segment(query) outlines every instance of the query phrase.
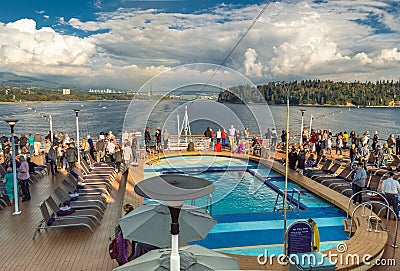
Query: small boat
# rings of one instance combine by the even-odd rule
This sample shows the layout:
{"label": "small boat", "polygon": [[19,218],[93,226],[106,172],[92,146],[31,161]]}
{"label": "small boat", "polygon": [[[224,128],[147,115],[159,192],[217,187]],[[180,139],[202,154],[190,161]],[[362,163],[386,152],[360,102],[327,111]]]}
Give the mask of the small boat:
{"label": "small boat", "polygon": [[108,107],[104,106],[101,108],[105,109]]}

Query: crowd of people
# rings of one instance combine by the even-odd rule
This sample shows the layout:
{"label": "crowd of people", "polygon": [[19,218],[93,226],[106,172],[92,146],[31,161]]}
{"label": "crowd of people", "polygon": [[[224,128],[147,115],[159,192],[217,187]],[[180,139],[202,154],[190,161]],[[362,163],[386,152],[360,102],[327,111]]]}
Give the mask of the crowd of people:
{"label": "crowd of people", "polygon": [[[393,155],[400,155],[400,135],[398,135],[396,139],[394,134],[392,134],[385,140],[380,138],[377,130],[371,137],[369,131],[364,132],[362,136],[354,131],[348,133],[345,131],[334,134],[329,130],[314,130],[308,131],[305,127],[302,134],[302,145],[298,147],[299,151],[304,150],[303,152],[315,154],[317,162],[325,161],[327,157],[334,158],[343,157],[344,150],[348,150],[348,154],[350,159],[350,168],[357,162],[361,162],[366,170],[367,168],[368,161],[374,160],[377,168],[387,166],[389,161],[393,160]],[[302,166],[302,162],[304,154],[295,150],[291,152],[289,165],[290,163],[295,168],[298,156],[300,159],[300,169]],[[283,134],[281,144],[284,144],[285,138]],[[286,133],[282,130],[282,134]]]}

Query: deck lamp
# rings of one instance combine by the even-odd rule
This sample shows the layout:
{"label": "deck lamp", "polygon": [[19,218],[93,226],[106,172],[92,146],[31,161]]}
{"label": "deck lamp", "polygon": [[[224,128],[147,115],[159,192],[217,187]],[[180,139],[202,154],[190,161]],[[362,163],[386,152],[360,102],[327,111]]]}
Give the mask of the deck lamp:
{"label": "deck lamp", "polygon": [[79,109],[73,109],[74,113],[75,111],[76,119],[76,128],[77,142],[76,149],[77,147],[78,159],[78,164],[80,164],[80,150],[79,133],[79,120],[78,116],[80,111]]}
{"label": "deck lamp", "polygon": [[143,197],[164,201],[170,210],[171,218],[171,245],[170,268],[171,271],[180,271],[180,258],[178,246],[179,242],[179,217],[180,211],[185,200],[189,200],[203,197],[210,194],[215,190],[215,186],[210,182],[206,180],[192,176],[176,175],[164,175],[152,177],[139,182],[134,188],[135,193]]}
{"label": "deck lamp", "polygon": [[17,215],[21,214],[21,211],[19,211],[18,207],[18,188],[16,172],[16,168],[15,149],[14,128],[15,124],[19,121],[16,119],[6,119],[8,120],[3,120],[7,123],[8,123],[11,129],[12,152],[12,166],[13,172],[14,192],[14,202],[15,210],[13,213],[13,215]]}
{"label": "deck lamp", "polygon": [[306,110],[302,109],[300,109],[301,115],[301,123],[300,138],[300,146],[302,146],[303,142],[303,135],[302,137],[303,133],[304,119],[304,114]]}

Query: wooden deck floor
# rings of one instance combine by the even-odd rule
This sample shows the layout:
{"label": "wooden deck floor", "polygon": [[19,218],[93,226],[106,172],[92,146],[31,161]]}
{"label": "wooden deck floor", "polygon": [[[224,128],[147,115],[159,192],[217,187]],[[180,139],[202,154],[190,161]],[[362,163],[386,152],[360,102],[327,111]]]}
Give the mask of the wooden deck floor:
{"label": "wooden deck floor", "polygon": [[113,234],[116,221],[120,217],[122,201],[125,190],[125,177],[121,181],[121,186],[119,180],[113,183],[113,188],[105,214],[100,226],[96,226],[94,234],[84,227],[42,230],[32,241],[34,229],[39,223],[42,217],[38,206],[52,193],[53,189],[63,178],[64,174],[59,174],[56,179],[50,174],[31,186],[32,200],[20,203],[21,215],[13,216],[13,207],[8,207],[0,211],[0,271],[11,271],[53,270],[72,271],[110,270],[119,265],[109,258],[108,251],[109,237]]}

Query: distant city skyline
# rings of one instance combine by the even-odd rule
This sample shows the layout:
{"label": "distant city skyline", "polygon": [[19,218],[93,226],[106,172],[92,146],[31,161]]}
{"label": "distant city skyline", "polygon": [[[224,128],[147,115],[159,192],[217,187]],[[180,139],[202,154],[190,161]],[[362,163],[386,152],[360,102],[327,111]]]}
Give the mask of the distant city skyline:
{"label": "distant city skyline", "polygon": [[[59,82],[64,85],[98,89],[138,89],[148,80],[160,73],[179,66],[194,63],[221,64],[246,76],[255,84],[263,84],[272,81],[286,81],[314,79],[341,81],[351,81],[400,80],[400,15],[400,1],[336,1],[328,0],[271,2],[250,0],[219,1],[215,0],[145,1],[127,0],[105,1],[100,0],[82,1],[32,1],[26,0],[18,1],[4,0],[0,16],[0,72],[7,72]],[[180,69],[177,77],[194,77],[197,75]],[[246,35],[246,31],[265,6],[269,5]],[[234,47],[242,37],[241,43]],[[199,78],[206,78],[203,73]]]}

